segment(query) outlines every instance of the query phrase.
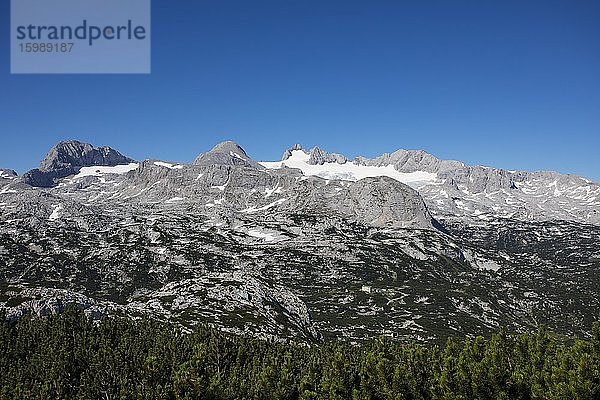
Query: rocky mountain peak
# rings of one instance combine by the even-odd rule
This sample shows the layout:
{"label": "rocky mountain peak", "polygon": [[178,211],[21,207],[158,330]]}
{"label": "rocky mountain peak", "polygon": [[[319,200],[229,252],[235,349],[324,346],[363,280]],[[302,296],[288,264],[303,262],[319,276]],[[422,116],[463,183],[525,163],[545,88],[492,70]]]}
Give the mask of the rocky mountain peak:
{"label": "rocky mountain peak", "polygon": [[236,143],[232,141],[225,141],[219,143],[213,147],[210,151],[210,153],[227,153],[232,152],[236,153],[241,156],[249,159],[248,155],[242,147]]}
{"label": "rocky mountain peak", "polygon": [[192,164],[205,166],[214,165],[247,166],[262,169],[260,165],[249,157],[243,148],[233,141],[225,141],[216,145],[209,151],[199,155]]}
{"label": "rocky mountain peak", "polygon": [[55,185],[57,180],[77,173],[81,167],[98,166],[113,166],[135,162],[134,160],[123,155],[119,152],[109,147],[104,146],[96,148],[90,144],[81,142],[76,140],[69,140],[60,142],[50,149],[45,158],[41,161],[39,169],[34,169],[23,175],[22,180],[25,183],[35,187],[51,187]]}
{"label": "rocky mountain peak", "polygon": [[81,142],[74,140],[60,142],[53,147],[42,161],[40,165],[40,171],[53,171],[71,167],[100,166],[113,166],[135,162],[132,159],[124,156],[118,151],[106,146],[95,148],[90,144]]}

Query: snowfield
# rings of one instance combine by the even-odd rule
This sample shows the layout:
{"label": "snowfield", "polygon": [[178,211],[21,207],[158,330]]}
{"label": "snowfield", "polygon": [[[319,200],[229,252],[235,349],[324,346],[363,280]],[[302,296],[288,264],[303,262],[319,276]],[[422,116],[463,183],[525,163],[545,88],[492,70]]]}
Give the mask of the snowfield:
{"label": "snowfield", "polygon": [[79,173],[73,176],[72,179],[78,179],[89,176],[93,176],[100,177],[107,174],[115,174],[119,175],[127,173],[134,170],[138,168],[139,164],[135,163],[130,163],[130,164],[111,166],[100,166],[82,167],[79,172]]}
{"label": "snowfield", "polygon": [[423,171],[417,171],[409,173],[403,173],[396,170],[393,165],[388,165],[383,167],[358,165],[351,162],[340,164],[333,162],[320,165],[312,165],[308,163],[310,155],[301,150],[293,150],[291,156],[286,160],[278,162],[260,162],[261,165],[269,169],[277,169],[285,167],[300,169],[304,175],[317,176],[327,179],[337,179],[351,181],[357,181],[364,178],[386,176],[415,188],[421,187],[434,182],[437,180],[437,174]]}
{"label": "snowfield", "polygon": [[60,204],[53,206],[53,210],[51,214],[48,218],[48,220],[53,221],[54,221],[60,218],[60,214],[63,208],[64,207]]}
{"label": "snowfield", "polygon": [[155,165],[171,169],[183,169],[184,165],[177,164],[173,164],[161,161],[155,161],[154,164]]}

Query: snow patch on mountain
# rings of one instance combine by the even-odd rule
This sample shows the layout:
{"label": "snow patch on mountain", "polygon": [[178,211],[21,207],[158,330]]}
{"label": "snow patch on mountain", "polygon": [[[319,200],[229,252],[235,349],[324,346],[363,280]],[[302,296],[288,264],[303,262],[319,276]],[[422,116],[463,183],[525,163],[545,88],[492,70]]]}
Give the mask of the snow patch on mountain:
{"label": "snow patch on mountain", "polygon": [[181,165],[173,164],[161,161],[155,161],[154,164],[155,165],[171,169],[181,169],[185,166]]}
{"label": "snow patch on mountain", "polygon": [[239,211],[242,213],[252,213],[260,211],[265,211],[269,209],[279,205],[287,201],[287,199],[283,198],[284,199],[279,199],[271,203],[264,206],[260,207],[257,208],[253,206]]}
{"label": "snow patch on mountain", "polygon": [[373,166],[359,165],[348,162],[342,164],[335,162],[330,162],[321,164],[313,165],[309,163],[310,155],[302,150],[292,150],[287,159],[279,162],[260,162],[261,165],[269,169],[278,169],[286,167],[300,169],[304,175],[321,177],[325,179],[336,179],[350,181],[357,181],[365,178],[386,176],[408,185],[414,188],[418,188],[437,181],[437,174],[423,171],[418,171],[407,173],[397,171],[393,165],[381,166]]}
{"label": "snow patch on mountain", "polygon": [[73,176],[70,180],[74,180],[90,176],[102,177],[104,175],[113,174],[120,175],[125,174],[138,168],[139,164],[137,163],[130,163],[128,164],[112,166],[100,166],[82,167],[79,171],[79,173]]}
{"label": "snow patch on mountain", "polygon": [[247,233],[249,236],[265,240],[267,242],[271,242],[276,240],[276,236],[272,233],[267,232],[257,229],[249,229]]}
{"label": "snow patch on mountain", "polygon": [[48,218],[48,220],[53,221],[54,221],[60,218],[60,213],[64,207],[60,204],[57,205],[53,206],[53,208],[52,212]]}

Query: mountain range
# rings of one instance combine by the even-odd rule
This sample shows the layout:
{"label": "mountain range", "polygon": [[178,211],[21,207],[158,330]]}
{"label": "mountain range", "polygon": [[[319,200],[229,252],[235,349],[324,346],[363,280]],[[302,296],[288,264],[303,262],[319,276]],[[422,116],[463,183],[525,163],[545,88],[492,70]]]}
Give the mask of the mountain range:
{"label": "mountain range", "polygon": [[372,159],[360,157],[353,159],[317,148],[305,150],[298,144],[285,151],[280,162],[255,162],[238,144],[224,141],[189,164],[160,160],[136,161],[109,147],[97,147],[76,141],[64,141],[53,147],[37,168],[19,176],[10,169],[0,169],[0,305],[12,319],[29,312],[42,315],[61,311],[67,304],[75,304],[93,315],[149,315],[187,328],[204,321],[226,330],[281,339],[320,341],[344,337],[356,342],[383,334],[416,341],[435,341],[458,335],[473,336],[506,327],[522,332],[543,323],[566,337],[586,334],[600,307],[600,185],[582,177],[551,172],[510,171],[439,159],[423,151],[400,150]]}

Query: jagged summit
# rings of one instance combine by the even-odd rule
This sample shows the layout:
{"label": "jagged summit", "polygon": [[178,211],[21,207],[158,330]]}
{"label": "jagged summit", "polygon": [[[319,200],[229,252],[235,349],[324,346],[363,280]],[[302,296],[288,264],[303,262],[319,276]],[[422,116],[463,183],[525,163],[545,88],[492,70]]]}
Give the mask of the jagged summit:
{"label": "jagged summit", "polygon": [[332,153],[327,152],[316,146],[311,149],[307,153],[300,144],[296,144],[285,151],[282,157],[282,161],[288,160],[295,154],[293,153],[301,151],[307,158],[307,163],[311,165],[322,165],[326,163],[334,163],[343,164],[349,161],[345,156],[340,154]]}
{"label": "jagged summit", "polygon": [[54,185],[58,179],[77,173],[81,167],[100,166],[113,166],[132,163],[136,161],[123,155],[118,151],[106,146],[95,148],[90,144],[74,140],[67,141],[62,141],[53,146],[41,162],[39,169],[34,169],[24,174],[22,181],[32,186],[39,187],[50,187]]}
{"label": "jagged summit", "polygon": [[344,164],[349,160],[345,156],[335,153],[330,153],[321,149],[318,147],[313,147],[310,152],[310,157],[308,163],[312,165],[321,165],[327,163],[331,163]]}
{"label": "jagged summit", "polygon": [[118,151],[106,146],[95,148],[90,144],[81,142],[76,140],[69,140],[60,142],[53,147],[42,161],[39,169],[42,171],[51,171],[64,168],[73,167],[96,166],[112,166],[131,163],[135,161],[123,155]]}
{"label": "jagged summit", "polygon": [[371,159],[365,157],[359,156],[352,160],[341,154],[329,152],[321,148],[316,146],[307,151],[300,144],[296,144],[284,152],[282,161],[286,161],[292,157],[294,152],[301,151],[305,154],[309,165],[321,165],[331,163],[344,164],[348,162],[363,166],[380,166],[393,165],[398,171],[403,172],[425,171],[433,173],[442,172],[448,170],[455,170],[467,166],[459,161],[451,160],[443,160],[423,150],[411,150],[399,149],[390,153],[385,153],[378,157]]}
{"label": "jagged summit", "polygon": [[400,149],[390,153],[386,153],[374,159],[369,159],[362,157],[357,157],[354,162],[360,165],[374,166],[389,165],[394,165],[396,169],[402,172],[427,171],[425,172],[436,173],[451,170],[457,170],[465,167],[465,164],[454,160],[442,160],[427,152],[422,150],[410,150]]}
{"label": "jagged summit", "polygon": [[206,166],[213,165],[245,166],[262,169],[263,167],[249,157],[243,148],[233,141],[225,141],[216,145],[209,151],[200,155],[194,160],[193,164]]}
{"label": "jagged summit", "polygon": [[303,151],[303,146],[302,148],[301,144],[294,144],[292,147],[284,151],[282,158],[282,161],[284,161],[290,158],[292,155],[294,151]]}

